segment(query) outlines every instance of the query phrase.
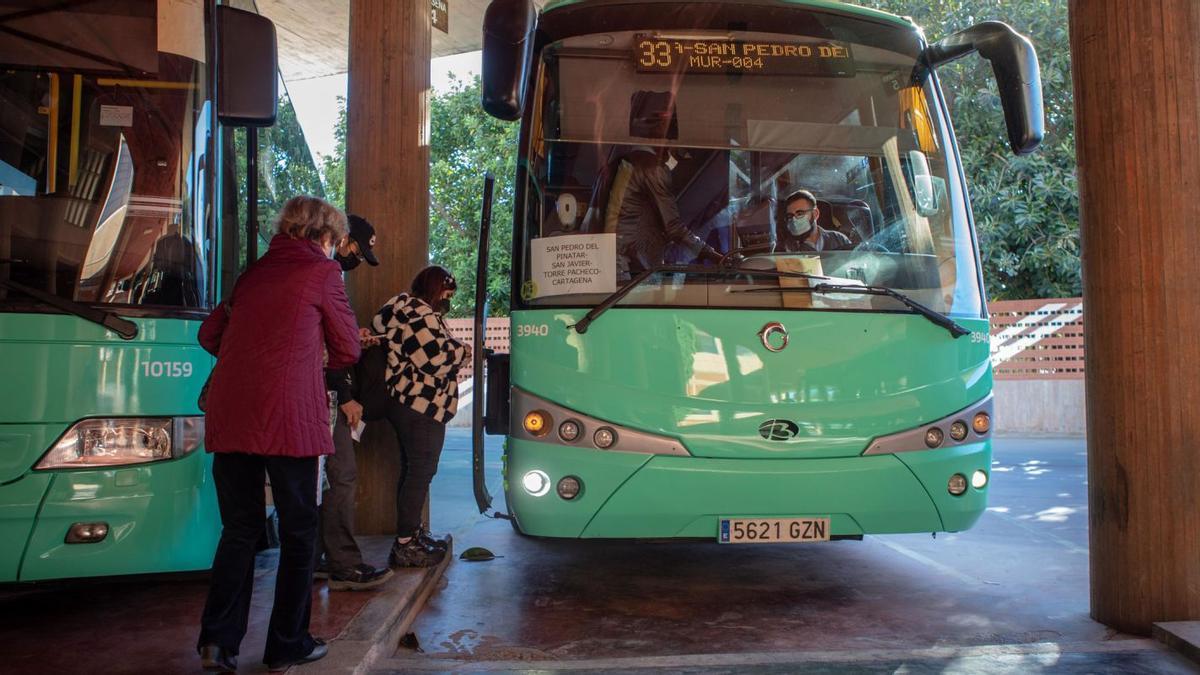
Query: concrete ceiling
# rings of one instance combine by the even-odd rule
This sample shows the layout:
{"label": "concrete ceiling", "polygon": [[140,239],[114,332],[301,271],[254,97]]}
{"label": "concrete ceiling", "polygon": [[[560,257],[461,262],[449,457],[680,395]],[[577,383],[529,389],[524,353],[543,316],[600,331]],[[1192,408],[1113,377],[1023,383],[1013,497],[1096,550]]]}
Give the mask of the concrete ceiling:
{"label": "concrete ceiling", "polygon": [[[276,24],[279,43],[280,68],[286,81],[303,80],[346,72],[349,23],[349,0],[256,0],[258,11]],[[436,58],[480,49],[482,19],[489,0],[449,0],[449,34],[434,29],[432,35],[432,56]],[[384,0],[391,2],[428,2],[428,0]],[[535,0],[535,4],[540,7],[545,0]]]}

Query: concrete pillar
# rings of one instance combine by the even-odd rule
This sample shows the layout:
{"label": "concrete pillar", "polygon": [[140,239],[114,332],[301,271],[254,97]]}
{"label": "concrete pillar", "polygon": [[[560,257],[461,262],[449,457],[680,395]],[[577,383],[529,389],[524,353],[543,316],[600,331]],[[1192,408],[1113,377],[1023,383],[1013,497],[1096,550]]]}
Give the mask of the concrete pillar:
{"label": "concrete pillar", "polygon": [[1083,234],[1084,292],[1088,318],[1086,324],[1091,586],[1091,616],[1126,633],[1148,634],[1154,622],[1200,619],[1200,333],[1200,97],[1200,3],[1193,0],[1071,0],[1069,4]]}
{"label": "concrete pillar", "polygon": [[[365,326],[378,308],[390,297],[408,288],[413,276],[428,263],[429,115],[431,32],[429,4],[407,0],[350,0],[350,11],[346,199],[348,212],[365,216],[377,229],[378,241],[375,250],[382,264],[378,267],[361,266],[347,277],[348,289],[361,325]],[[369,425],[358,453],[358,531],[362,534],[390,534],[395,532],[395,490],[400,467],[395,437],[385,421]]]}

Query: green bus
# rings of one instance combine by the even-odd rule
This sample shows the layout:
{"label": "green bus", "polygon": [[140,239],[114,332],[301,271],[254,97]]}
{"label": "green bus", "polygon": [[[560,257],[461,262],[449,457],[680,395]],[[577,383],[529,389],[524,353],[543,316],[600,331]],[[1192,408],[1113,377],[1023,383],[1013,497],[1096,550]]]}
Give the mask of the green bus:
{"label": "green bus", "polygon": [[[958,531],[972,527],[985,509],[991,468],[992,394],[988,317],[966,181],[938,77],[938,67],[974,51],[992,63],[1012,152],[1031,153],[1044,136],[1036,52],[1027,40],[1002,23],[985,22],[932,43],[908,19],[826,0],[551,0],[539,14],[528,0],[494,0],[484,25],[483,106],[491,115],[521,123],[515,190],[510,354],[490,354],[482,427],[505,438],[504,490],[513,525],[525,535],[559,538],[698,538],[727,544],[857,539],[869,534]],[[476,495],[481,511],[491,504],[476,443]]]}
{"label": "green bus", "polygon": [[275,120],[278,89],[274,27],[259,15],[216,3],[131,0],[57,3],[0,0],[0,323],[0,572],[0,582],[198,570],[210,567],[220,528],[197,396],[213,362],[195,341],[198,326],[249,256],[256,241],[238,221],[246,212],[253,221],[256,199],[245,178],[254,155],[237,157],[235,135],[250,137]]}

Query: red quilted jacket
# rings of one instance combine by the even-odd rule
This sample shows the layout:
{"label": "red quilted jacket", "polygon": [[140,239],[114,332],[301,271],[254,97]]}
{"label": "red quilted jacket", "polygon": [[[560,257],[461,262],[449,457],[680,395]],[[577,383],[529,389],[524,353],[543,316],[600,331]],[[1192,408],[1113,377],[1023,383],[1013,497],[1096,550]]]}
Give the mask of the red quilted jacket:
{"label": "red quilted jacket", "polygon": [[217,358],[208,391],[205,443],[207,451],[307,457],[334,453],[324,378],[326,350],[329,368],[345,368],[355,363],[360,355],[359,331],[345,292],[339,264],[327,258],[315,243],[279,235],[274,237],[266,254],[240,276],[229,302],[230,311],[219,305],[202,324],[199,333],[200,344]]}

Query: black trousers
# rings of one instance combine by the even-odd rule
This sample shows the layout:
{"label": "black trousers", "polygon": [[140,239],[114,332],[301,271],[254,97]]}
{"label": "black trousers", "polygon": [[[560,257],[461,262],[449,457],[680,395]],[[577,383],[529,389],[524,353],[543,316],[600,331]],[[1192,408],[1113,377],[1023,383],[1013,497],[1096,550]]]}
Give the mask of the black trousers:
{"label": "black trousers", "polygon": [[396,432],[401,454],[401,472],[397,487],[397,534],[401,537],[410,536],[422,526],[422,513],[431,482],[436,473],[445,437],[446,425],[389,398],[386,416]]}
{"label": "black trousers", "polygon": [[316,645],[309,631],[315,543],[318,535],[318,513],[316,501],[318,458],[272,457],[238,453],[214,453],[213,473],[223,528],[213,563],[209,593],[202,617],[198,646],[215,644],[236,655],[246,632],[254,578],[255,546],[263,530],[265,518],[264,476],[269,473],[274,501],[278,512],[281,548],[273,603],[264,655],[265,664],[308,655]]}
{"label": "black trousers", "polygon": [[318,560],[322,552],[326,556],[329,569],[336,572],[350,570],[364,563],[362,555],[354,536],[355,504],[357,472],[355,450],[350,428],[344,413],[339,410],[333,432],[335,454],[326,457],[325,468],[330,487],[323,492],[320,510],[320,534],[317,549]]}

